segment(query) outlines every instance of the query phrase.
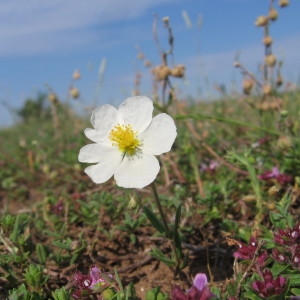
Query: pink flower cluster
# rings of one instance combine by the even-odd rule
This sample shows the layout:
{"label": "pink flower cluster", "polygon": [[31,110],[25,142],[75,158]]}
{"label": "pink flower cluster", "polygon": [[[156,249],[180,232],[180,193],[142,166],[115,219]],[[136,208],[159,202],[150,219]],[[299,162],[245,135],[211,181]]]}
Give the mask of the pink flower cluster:
{"label": "pink flower cluster", "polygon": [[256,281],[252,283],[252,289],[256,291],[258,295],[264,299],[267,297],[270,297],[275,295],[279,295],[283,294],[285,290],[285,286],[287,282],[287,281],[283,276],[279,276],[276,278],[274,278],[270,270],[269,269],[265,269],[262,274],[263,278],[264,279],[260,281]]}
{"label": "pink flower cluster", "polygon": [[283,185],[287,184],[287,183],[291,182],[292,178],[292,176],[282,173],[280,173],[278,168],[277,167],[273,167],[271,171],[267,171],[262,174],[261,174],[257,177],[261,180],[265,180],[266,181],[271,180],[275,180],[279,183]]}
{"label": "pink flower cluster", "polygon": [[[266,267],[270,262],[269,258],[272,257],[276,262],[288,264],[293,268],[300,270],[300,220],[293,228],[281,229],[274,233],[274,241],[276,245],[272,250],[271,257],[266,250],[258,252],[258,243],[255,237],[250,238],[249,244],[245,244],[231,239],[230,243],[236,245],[239,249],[234,253],[234,257],[243,260],[249,260],[256,259],[254,267],[255,267],[257,273],[261,276],[262,280],[257,280],[252,283],[252,289],[263,299],[277,295],[282,296],[285,294],[287,285],[287,279],[282,276],[273,277],[272,272]],[[292,297],[289,299],[300,299],[299,297]]]}
{"label": "pink flower cluster", "polygon": [[290,263],[294,268],[300,269],[300,221],[292,228],[288,228],[284,230],[280,228],[274,235],[274,239],[275,243],[279,246],[280,250],[274,248],[272,254],[274,259],[281,263],[285,262],[286,263]]}
{"label": "pink flower cluster", "polygon": [[[251,237],[248,245],[240,242],[236,242],[236,243],[238,247],[238,251],[237,251],[232,255],[236,258],[242,259],[245,260],[249,260],[253,259],[258,246],[258,243],[256,238],[255,237]],[[259,267],[263,267],[265,264],[266,259],[268,258],[268,254],[267,251],[264,251],[263,253],[259,255],[256,261],[256,262]]]}
{"label": "pink flower cluster", "polygon": [[72,294],[72,297],[76,299],[83,299],[89,297],[93,292],[98,290],[101,286],[101,290],[103,290],[110,287],[110,285],[107,279],[108,278],[112,278],[112,275],[104,275],[103,277],[103,273],[98,267],[94,266],[90,268],[90,273],[86,275],[79,272],[74,273],[74,290]]}
{"label": "pink flower cluster", "polygon": [[[266,268],[265,269],[266,261],[268,258],[268,252],[265,250],[257,257],[255,266],[257,271],[261,276],[263,280],[259,280],[252,283],[252,288],[260,297],[264,298],[269,297],[275,295],[280,295],[284,293],[287,280],[283,276],[279,276],[276,278],[274,278],[270,270]],[[234,257],[241,259],[248,260],[253,259],[256,253],[258,245],[257,241],[255,237],[251,237],[248,245],[241,243],[236,243],[240,249],[234,253]]]}

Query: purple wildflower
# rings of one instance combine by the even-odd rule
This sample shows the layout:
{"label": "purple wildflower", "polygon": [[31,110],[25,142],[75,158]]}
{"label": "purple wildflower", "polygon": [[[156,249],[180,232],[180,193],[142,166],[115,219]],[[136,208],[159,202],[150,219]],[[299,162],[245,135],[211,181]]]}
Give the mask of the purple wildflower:
{"label": "purple wildflower", "polygon": [[263,146],[263,145],[268,143],[271,139],[271,137],[270,136],[267,136],[260,138],[258,141],[250,145],[254,148],[260,147]]}
{"label": "purple wildflower", "polygon": [[81,299],[89,296],[92,292],[91,288],[92,278],[90,275],[85,275],[79,272],[76,272],[74,275],[74,282],[75,290],[72,294],[72,297],[76,299]]}
{"label": "purple wildflower", "polygon": [[243,244],[245,243],[237,242],[237,244],[239,249],[232,255],[236,258],[245,259],[243,260],[248,260],[252,259],[258,246],[257,241],[255,237],[251,237],[249,243],[249,245]]}
{"label": "purple wildflower", "polygon": [[85,275],[77,271],[74,275],[74,287],[75,289],[72,294],[73,298],[78,299],[83,299],[95,292],[100,288],[100,292],[106,290],[102,288],[106,285],[109,290],[109,282],[107,282],[107,277],[112,278],[114,278],[110,275],[104,276],[102,271],[96,266],[92,266],[88,275]]}
{"label": "purple wildflower", "polygon": [[62,199],[59,199],[57,203],[52,205],[51,207],[51,211],[57,215],[62,215],[64,211],[64,204]]}
{"label": "purple wildflower", "polygon": [[101,276],[101,272],[99,268],[95,266],[93,266],[90,271],[90,273],[89,273],[92,279],[91,286],[92,287],[98,283],[100,283],[104,282],[104,280]]}
{"label": "purple wildflower", "polygon": [[299,222],[292,228],[288,228],[284,230],[283,229],[279,229],[278,232],[274,233],[274,240],[277,244],[282,245],[293,245],[300,244],[300,222]]}
{"label": "purple wildflower", "polygon": [[252,287],[254,291],[256,291],[259,296],[263,298],[269,297],[275,295],[280,295],[284,293],[287,280],[282,276],[278,276],[277,278],[273,278],[273,276],[270,270],[266,268],[263,272],[263,280],[261,281],[256,281],[252,283]]}
{"label": "purple wildflower", "polygon": [[297,268],[300,269],[300,245],[294,245],[296,246],[292,246],[291,249],[292,256],[291,261],[292,265]]}
{"label": "purple wildflower", "polygon": [[280,252],[277,248],[273,248],[275,249],[272,249],[272,255],[274,259],[280,263],[288,263],[289,261],[289,259],[284,253]]}
{"label": "purple wildflower", "polygon": [[288,183],[291,182],[292,178],[291,176],[283,173],[280,173],[278,168],[273,166],[272,171],[267,171],[262,174],[261,174],[257,177],[261,180],[265,180],[265,181],[274,179],[279,183],[283,185]]}
{"label": "purple wildflower", "polygon": [[208,300],[214,296],[207,286],[207,278],[206,274],[202,273],[198,273],[195,277],[193,282],[193,286],[189,290],[185,292],[178,286],[173,286],[171,293],[171,300]]}
{"label": "purple wildflower", "polygon": [[[237,251],[232,255],[236,258],[238,258],[244,260],[249,260],[253,259],[257,249],[258,245],[257,240],[253,235],[250,239],[249,244],[247,245],[238,241],[234,240],[231,241],[231,243],[237,246],[238,246],[238,251]],[[265,250],[258,256],[256,260],[256,264],[260,267],[264,267],[267,259],[268,258],[268,254],[266,250]]]}
{"label": "purple wildflower", "polygon": [[202,163],[201,166],[201,171],[203,172],[207,172],[212,174],[215,173],[216,169],[219,167],[219,163],[215,161],[210,161],[210,163],[208,164]]}

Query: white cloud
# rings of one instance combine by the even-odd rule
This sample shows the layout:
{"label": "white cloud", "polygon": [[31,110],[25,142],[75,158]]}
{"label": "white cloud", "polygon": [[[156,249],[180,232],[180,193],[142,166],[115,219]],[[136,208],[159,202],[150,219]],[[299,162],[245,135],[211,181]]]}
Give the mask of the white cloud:
{"label": "white cloud", "polygon": [[75,45],[85,45],[99,37],[99,29],[91,27],[95,25],[100,26],[111,22],[128,20],[139,17],[148,9],[173,0],[84,0],[42,0],[13,0],[9,1],[5,0],[0,0],[0,39],[1,43],[0,52],[0,56],[13,55],[35,54],[40,52],[58,50],[72,47]]}

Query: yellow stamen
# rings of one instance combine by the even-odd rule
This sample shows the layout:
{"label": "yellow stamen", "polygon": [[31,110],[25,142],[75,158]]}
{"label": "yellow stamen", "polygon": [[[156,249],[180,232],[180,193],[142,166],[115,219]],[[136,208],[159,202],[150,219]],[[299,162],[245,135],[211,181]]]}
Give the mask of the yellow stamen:
{"label": "yellow stamen", "polygon": [[131,156],[135,154],[141,144],[137,137],[137,132],[133,131],[131,124],[123,125],[117,124],[119,125],[114,126],[109,135],[110,140],[112,141],[112,145],[116,147],[123,153]]}

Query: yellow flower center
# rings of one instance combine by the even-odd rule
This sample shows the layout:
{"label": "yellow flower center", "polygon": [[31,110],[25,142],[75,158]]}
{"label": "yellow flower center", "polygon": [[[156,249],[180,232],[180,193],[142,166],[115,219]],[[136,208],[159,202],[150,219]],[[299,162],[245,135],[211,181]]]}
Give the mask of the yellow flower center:
{"label": "yellow flower center", "polygon": [[137,132],[135,132],[130,124],[125,125],[121,125],[119,124],[115,126],[114,126],[109,135],[110,140],[112,141],[112,145],[116,147],[123,153],[131,156],[135,154],[141,144],[137,137]]}

